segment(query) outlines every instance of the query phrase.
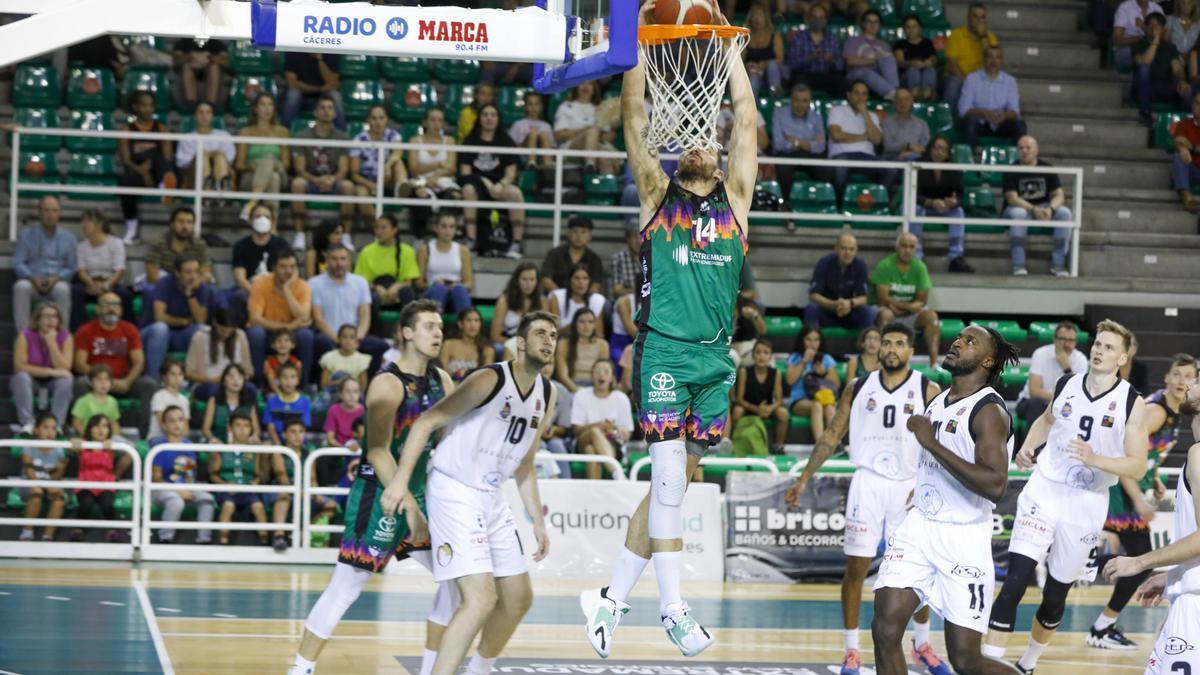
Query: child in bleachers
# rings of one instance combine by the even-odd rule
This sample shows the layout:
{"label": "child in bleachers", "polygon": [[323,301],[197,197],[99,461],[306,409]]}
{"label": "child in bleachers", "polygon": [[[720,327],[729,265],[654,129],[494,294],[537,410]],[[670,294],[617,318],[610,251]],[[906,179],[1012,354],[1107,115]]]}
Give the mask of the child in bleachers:
{"label": "child in bleachers", "polygon": [[[68,464],[65,450],[61,448],[23,448],[22,453],[22,477],[29,480],[59,480],[63,478]],[[45,487],[21,488],[20,493],[25,503],[25,518],[40,518],[44,499],[49,499],[50,504],[45,517],[56,520],[64,515],[65,495],[63,488]],[[52,413],[45,411],[37,415],[33,431],[33,439],[52,441],[58,438],[58,423]],[[32,541],[34,537],[34,526],[25,526],[18,537],[22,541]],[[54,541],[56,526],[49,525],[43,529],[42,541]]]}
{"label": "child in bleachers", "polygon": [[98,414],[103,415],[111,422],[113,428],[119,429],[120,417],[117,399],[109,394],[112,384],[112,372],[107,364],[98,364],[91,367],[87,374],[90,392],[76,400],[71,409],[71,425],[77,435],[83,435],[85,431],[85,424],[94,416]]}
{"label": "child in bleachers", "polygon": [[[83,440],[104,444],[104,448],[96,450],[83,449],[79,438],[72,440],[72,451],[79,454],[78,481],[116,482],[117,471],[114,467],[114,452],[108,446],[113,436],[113,428],[110,420],[103,412],[90,416],[83,431]],[[76,489],[76,497],[78,504],[77,519],[94,519],[97,507],[103,520],[115,520],[114,502],[115,494],[113,490],[86,488]],[[106,536],[107,542],[114,543],[120,541],[120,535],[115,529],[109,529]],[[71,534],[71,541],[82,541],[83,531],[77,528]]]}
{"label": "child in bleachers", "polygon": [[[357,474],[359,465],[361,461],[361,457],[350,457],[336,483],[336,487],[349,488],[353,483]],[[357,447],[361,447],[361,443],[365,436],[365,419],[361,417],[353,423],[352,428],[353,437],[352,441]],[[343,509],[345,506],[346,499],[348,495],[340,495],[333,497]]]}
{"label": "child in bleachers", "polygon": [[201,431],[209,444],[218,444],[226,442],[229,422],[233,414],[239,413],[249,416],[252,426],[252,436],[257,439],[261,433],[255,401],[248,388],[245,371],[237,363],[230,363],[221,374],[220,387],[216,395],[208,399]]}
{"label": "child in bleachers", "polygon": [[[209,482],[239,485],[256,485],[261,483],[262,473],[259,469],[259,454],[234,451],[209,453]],[[226,523],[231,522],[236,512],[247,508],[256,522],[266,523],[267,519],[264,505],[260,494],[244,492],[219,494],[217,498],[220,503],[219,522]],[[229,443],[236,445],[253,445],[258,443],[253,436],[252,419],[241,411],[229,415]],[[229,544],[230,530],[221,530],[218,541],[223,545]],[[268,535],[264,529],[257,532],[260,544],[267,545]]]}
{"label": "child in bleachers", "polygon": [[[613,389],[614,380],[613,363],[605,358],[595,362],[591,371],[592,386],[579,388],[575,393],[572,402],[570,420],[576,440],[576,449],[578,453],[603,455],[619,460],[623,454],[623,450],[633,431],[632,410],[629,398],[624,393]],[[602,474],[602,465],[588,462],[586,472],[588,479],[600,479]]]}
{"label": "child in bleachers", "polygon": [[338,389],[338,403],[330,407],[327,413],[324,426],[327,441],[330,446],[338,446],[347,447],[347,443],[353,440],[353,424],[364,416],[365,408],[361,401],[361,388],[357,379],[347,378],[342,380],[341,384]]}
{"label": "child in bleachers", "polygon": [[338,331],[338,348],[324,353],[319,362],[322,369],[320,383],[322,389],[336,388],[343,379],[350,378],[357,380],[362,388],[366,388],[367,372],[371,360],[370,356],[358,351],[360,343],[355,326],[347,324],[340,327]]}
{"label": "child in bleachers", "polygon": [[[280,454],[262,455],[266,466],[265,478],[268,485],[291,486],[298,470],[290,458]],[[285,424],[283,435],[284,446],[296,452],[301,461],[301,469],[309,450],[305,445],[306,426],[299,418],[292,418]],[[264,499],[271,508],[271,518],[274,525],[286,523],[292,503],[291,496],[285,493],[265,494]],[[292,538],[284,530],[277,530],[272,533],[272,546],[278,552],[283,552],[292,545]]]}
{"label": "child in bleachers", "polygon": [[[748,419],[758,418],[765,429],[765,421],[774,417],[776,421],[774,443],[770,449],[773,454],[782,454],[789,426],[790,414],[783,400],[782,376],[772,365],[772,344],[763,338],[755,342],[752,353],[753,364],[739,369],[737,378],[735,402],[731,409],[730,424],[734,438],[738,435],[738,426],[744,416]],[[761,442],[765,443],[765,433]]]}
{"label": "child in bleachers", "polygon": [[164,387],[155,393],[151,399],[150,407],[151,417],[149,427],[148,439],[153,439],[163,435],[162,418],[164,411],[171,407],[178,407],[184,416],[185,428],[190,419],[190,401],[182,392],[185,374],[184,367],[182,363],[174,359],[167,359],[160,370],[160,376]]}
{"label": "child in bleachers", "polygon": [[290,330],[284,329],[271,333],[271,347],[274,353],[266,358],[263,367],[265,381],[269,392],[279,394],[279,381],[278,373],[281,366],[286,363],[290,363],[297,368],[301,368],[301,361],[292,353],[296,345],[294,336]]}
{"label": "child in bleachers", "polygon": [[[151,492],[152,503],[162,509],[162,521],[179,521],[187,504],[191,503],[196,508],[197,522],[210,523],[214,520],[215,500],[210,492],[188,489],[156,489]],[[195,452],[188,450],[168,450],[154,456],[152,468],[152,481],[186,486],[197,482],[198,459]],[[177,406],[170,406],[161,412],[163,436],[151,438],[151,448],[166,443],[189,443],[186,437],[188,424],[185,410]],[[157,534],[159,543],[173,543],[176,532],[171,529],[160,529]],[[198,545],[211,543],[212,530],[199,530],[195,540]]]}
{"label": "child in bleachers", "polygon": [[281,445],[283,431],[287,422],[292,419],[301,419],[306,429],[311,426],[311,400],[299,390],[300,375],[298,367],[289,362],[281,365],[278,372],[279,393],[269,395],[266,400],[266,407],[263,420],[272,444]]}

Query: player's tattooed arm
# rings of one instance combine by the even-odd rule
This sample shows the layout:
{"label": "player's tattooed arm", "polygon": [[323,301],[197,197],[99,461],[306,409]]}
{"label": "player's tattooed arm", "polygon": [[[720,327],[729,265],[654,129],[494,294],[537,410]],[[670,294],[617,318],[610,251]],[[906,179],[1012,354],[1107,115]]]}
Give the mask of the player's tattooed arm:
{"label": "player's tattooed arm", "polygon": [[[1111,580],[1122,577],[1134,576],[1146,570],[1182,563],[1200,558],[1200,532],[1194,532],[1188,536],[1135,558],[1123,557],[1115,558],[1106,565],[1103,571],[1105,578]],[[1200,485],[1200,442],[1190,448],[1186,464],[1188,481],[1192,486]],[[1192,496],[1193,502],[1192,507],[1198,519],[1200,519],[1200,490],[1193,490]]]}
{"label": "player's tattooed arm", "polygon": [[839,401],[834,417],[816,443],[803,471],[797,478],[795,484],[788,489],[785,499],[789,505],[796,505],[806,484],[826,461],[834,454],[847,431],[856,380],[851,380]]}
{"label": "player's tattooed arm", "polygon": [[1008,414],[995,404],[989,404],[980,409],[974,418],[971,429],[976,441],[975,450],[976,462],[968,462],[938,442],[929,418],[922,415],[909,416],[907,427],[914,434],[921,445],[932,454],[947,471],[970,490],[994,502],[1002,498],[1008,487],[1008,456],[1007,441],[1010,425]]}
{"label": "player's tattooed arm", "polygon": [[[631,173],[643,203],[659,204],[670,181],[661,168],[656,148],[648,147],[644,140],[649,122],[645,107],[646,79],[644,67],[640,62],[623,75],[621,94],[621,104],[624,134]],[[639,26],[652,22],[654,2],[648,2],[642,6],[639,16]]]}

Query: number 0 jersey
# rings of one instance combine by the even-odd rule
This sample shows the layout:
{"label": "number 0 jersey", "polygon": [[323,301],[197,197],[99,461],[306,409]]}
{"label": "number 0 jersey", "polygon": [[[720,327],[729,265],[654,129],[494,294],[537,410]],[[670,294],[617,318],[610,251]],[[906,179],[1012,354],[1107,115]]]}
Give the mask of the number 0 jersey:
{"label": "number 0 jersey", "polygon": [[642,229],[641,262],[644,282],[641,291],[642,303],[638,317],[639,331],[650,329],[671,338],[687,342],[726,345],[731,340],[736,300],[739,292],[741,271],[748,245],[744,230],[734,217],[724,183],[719,182],[709,195],[700,197],[671,181],[654,216]]}
{"label": "number 0 jersey", "polygon": [[904,437],[911,435],[907,430],[907,418],[913,414],[921,414],[926,406],[925,395],[929,381],[923,374],[910,370],[907,378],[894,390],[888,390],[882,381],[882,369],[867,374],[856,381],[852,399],[849,426],[849,457],[854,464],[891,480],[902,481],[912,479],[916,474],[920,447],[913,443],[904,443]]}
{"label": "number 0 jersey", "polygon": [[530,442],[545,418],[550,399],[551,382],[539,374],[528,392],[521,392],[512,373],[512,362],[486,366],[498,374],[498,382],[486,400],[474,410],[459,418],[446,428],[434,454],[433,469],[459,481],[468,487],[487,492],[495,492],[514,473],[529,449]]}
{"label": "number 0 jersey", "polygon": [[1119,481],[1117,476],[1086,465],[1067,455],[1067,446],[1073,438],[1080,438],[1089,444],[1096,455],[1118,458],[1125,456],[1124,441],[1125,425],[1139,394],[1126,380],[1118,379],[1113,387],[1095,398],[1091,397],[1086,387],[1087,375],[1082,373],[1058,379],[1051,407],[1054,421],[1044,447],[1038,455],[1035,471],[1049,480],[1082,490],[1097,492],[1105,492]]}

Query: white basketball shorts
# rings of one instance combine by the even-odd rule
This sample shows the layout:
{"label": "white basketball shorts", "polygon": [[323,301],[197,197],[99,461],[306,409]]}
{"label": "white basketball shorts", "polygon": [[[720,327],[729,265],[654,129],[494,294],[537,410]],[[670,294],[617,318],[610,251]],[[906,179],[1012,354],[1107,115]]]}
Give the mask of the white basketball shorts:
{"label": "white basketball shorts", "polygon": [[499,491],[486,492],[469,487],[439,471],[430,471],[426,491],[426,496],[435,582],[442,582],[474,574],[490,573],[497,578],[527,573],[527,566],[511,510]]}
{"label": "white basketball shorts", "polygon": [[1178,596],[1171,601],[1168,615],[1147,663],[1144,675],[1190,675],[1200,672],[1200,595],[1188,593]]}
{"label": "white basketball shorts", "polygon": [[915,478],[901,481],[889,480],[870,470],[860,467],[855,471],[847,494],[843,551],[847,556],[872,558],[876,555],[881,539],[890,538],[905,518],[908,497],[915,484]]}
{"label": "white basketball shorts", "polygon": [[1108,508],[1108,490],[1102,493],[1077,489],[1051,481],[1035,471],[1019,496],[1008,552],[1024,555],[1040,563],[1045,562],[1049,575],[1058,581],[1069,584],[1087,575],[1089,581],[1093,581],[1097,569],[1089,564],[1092,553],[1100,541],[1100,533],[1106,520]]}

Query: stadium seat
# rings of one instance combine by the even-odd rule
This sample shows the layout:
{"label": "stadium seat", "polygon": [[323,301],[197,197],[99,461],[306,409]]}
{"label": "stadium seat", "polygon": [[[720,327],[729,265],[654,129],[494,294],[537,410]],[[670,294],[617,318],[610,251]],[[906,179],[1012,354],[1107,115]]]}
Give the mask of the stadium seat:
{"label": "stadium seat", "polygon": [[429,68],[427,63],[422,59],[414,57],[396,57],[383,59],[381,63],[381,68],[383,76],[394,83],[427,82],[429,78]]}
{"label": "stadium seat", "polygon": [[[192,133],[196,128],[194,115],[187,114],[180,117],[179,129],[180,133]],[[225,130],[226,126],[225,120],[223,115],[217,115],[213,117],[212,124],[213,128]]]}
{"label": "stadium seat", "polygon": [[[1058,322],[1046,321],[1035,321],[1031,322],[1029,331],[1036,340],[1043,343],[1049,343],[1053,341],[1056,326]],[[1077,331],[1077,344],[1087,344],[1090,340],[1090,333],[1081,329]]]}
{"label": "stadium seat", "polygon": [[968,187],[965,191],[963,202],[968,217],[996,217],[997,213],[995,195],[989,187]]}
{"label": "stadium seat", "polygon": [[1170,127],[1178,121],[1189,117],[1186,113],[1175,112],[1161,113],[1156,119],[1154,131],[1154,146],[1169,152],[1174,152],[1174,146],[1173,139],[1170,132]]}
{"label": "stadium seat", "polygon": [[234,75],[270,75],[274,72],[275,62],[275,52],[259,49],[253,46],[250,41],[241,40],[235,42],[229,47],[230,69]]}
{"label": "stadium seat", "polygon": [[46,183],[58,183],[60,179],[57,158],[57,151],[27,151],[23,149],[20,153],[19,162],[22,181]]}
{"label": "stadium seat", "polygon": [[54,66],[41,63],[24,63],[17,66],[13,81],[12,104],[17,107],[43,108],[56,109],[62,100],[58,73]]}
{"label": "stadium seat", "polygon": [[[973,152],[970,146],[962,143],[952,145],[950,161],[957,164],[974,164],[975,160]],[[982,179],[977,171],[964,171],[964,185],[969,188],[978,186],[982,184]]]}
{"label": "stadium seat", "polygon": [[[31,128],[54,129],[59,127],[57,110],[44,108],[18,108],[14,113],[14,123],[20,126]],[[57,151],[61,146],[63,137],[57,136],[40,135],[32,133],[21,133],[21,150],[40,150]]]}
{"label": "stadium seat", "polygon": [[77,178],[88,179],[105,179],[110,178],[115,180],[119,172],[119,166],[114,153],[73,153],[68,168],[68,174],[73,183]]}
{"label": "stadium seat", "polygon": [[341,87],[341,93],[345,110],[346,119],[365,119],[371,106],[385,103],[385,95],[381,83],[377,80],[357,80],[343,79]]}
{"label": "stadium seat", "polygon": [[[129,108],[129,96],[136,91],[147,91],[154,97],[156,115],[163,119],[170,112],[171,104],[171,91],[166,71],[156,68],[137,66],[132,66],[125,75],[121,85],[121,108]],[[132,110],[126,110],[127,115]]]}
{"label": "stadium seat", "polygon": [[904,0],[900,11],[900,15],[916,14],[921,20],[922,25],[927,28],[940,29],[950,27],[945,15],[945,10],[942,0]]}
{"label": "stadium seat", "polygon": [[295,136],[302,131],[314,127],[316,123],[315,119],[309,116],[300,116],[293,121],[289,129],[289,133],[291,136]]}
{"label": "stadium seat", "polygon": [[421,122],[427,109],[437,105],[438,101],[437,91],[430,82],[415,83],[397,84],[393,90],[393,95],[390,108],[390,117],[398,123]]}
{"label": "stadium seat", "polygon": [[859,331],[856,329],[837,326],[823,326],[820,331],[826,339],[831,340],[837,339],[848,340],[856,340]]}
{"label": "stadium seat", "polygon": [[[756,184],[755,192],[761,191],[779,199],[783,199],[782,188],[778,182],[774,180],[759,180]],[[786,221],[778,219],[767,219],[752,216],[750,219],[750,224],[771,227],[784,225]]]}
{"label": "stadium seat", "polygon": [[438,59],[433,62],[432,68],[434,76],[439,82],[446,84],[474,84],[479,82],[480,72],[479,61],[466,59],[462,60],[450,59]]}
{"label": "stadium seat", "polygon": [[[112,131],[117,129],[113,113],[107,110],[72,110],[70,120],[70,128],[93,131]],[[80,137],[68,137],[66,141],[67,149],[73,152],[116,152],[118,141],[112,138]]]}
{"label": "stadium seat", "polygon": [[[254,74],[239,74],[233,78],[229,96],[229,111],[236,116],[248,116],[256,97],[261,93],[268,93],[275,97],[279,93],[274,79],[271,75]],[[277,102],[277,112],[281,109],[281,105]]]}
{"label": "stadium seat", "polygon": [[[448,125],[452,128],[457,124],[457,120],[463,109],[472,103],[474,98],[475,86],[471,84],[450,84],[446,88],[445,98],[442,103]],[[552,110],[548,115],[553,116]],[[551,96],[552,102],[555,97]]]}
{"label": "stadium seat", "polygon": [[833,214],[837,212],[836,203],[836,194],[832,184],[827,182],[797,181],[793,186],[789,196],[794,211],[805,213]]}
{"label": "stadium seat", "polygon": [[965,323],[960,319],[940,319],[940,337],[944,340],[953,340],[965,327]]}
{"label": "stadium seat", "polygon": [[1004,369],[1001,374],[1001,383],[1006,387],[1023,388],[1028,380],[1029,365],[1014,365]]}
{"label": "stadium seat", "polygon": [[110,69],[96,68],[78,66],[70,69],[67,90],[67,105],[74,110],[88,109],[101,110],[110,110],[116,107],[117,88],[114,75]]}
{"label": "stadium seat", "polygon": [[[1004,144],[991,144],[982,146],[981,164],[992,165],[1010,165],[1016,162],[1017,153],[1015,146]],[[1002,186],[1003,176],[1000,172],[983,172],[981,176],[982,182],[993,187]]]}
{"label": "stadium seat", "polygon": [[912,369],[924,375],[931,381],[936,383],[940,386],[944,387],[948,385],[952,378],[951,374],[947,371],[937,366],[933,366],[921,364],[912,364]]}
{"label": "stadium seat", "polygon": [[363,54],[342,54],[338,70],[339,75],[344,79],[377,79],[379,74],[379,66],[375,56]]}
{"label": "stadium seat", "polygon": [[[887,190],[883,185],[863,182],[853,182],[846,185],[843,201],[843,213],[854,215],[891,215]],[[887,223],[856,222],[853,227],[863,229],[884,229],[895,228],[895,224]]]}
{"label": "stadium seat", "polygon": [[[497,103],[502,117],[509,124],[524,117],[524,95],[533,89],[529,87],[514,85],[507,85],[498,87]],[[543,117],[546,110],[543,109]]]}
{"label": "stadium seat", "polygon": [[794,337],[799,334],[802,327],[802,318],[795,316],[779,316],[766,316],[765,320],[767,328],[766,335],[770,337]]}
{"label": "stadium seat", "polygon": [[925,120],[929,128],[931,136],[943,135],[949,138],[952,142],[957,140],[954,117],[948,103],[942,102],[919,104],[914,105],[914,114]]}
{"label": "stadium seat", "polygon": [[585,177],[584,184],[585,203],[592,205],[614,205],[621,190],[619,181],[617,176],[612,174],[596,174]]}
{"label": "stadium seat", "polygon": [[1019,327],[1016,321],[1010,320],[973,320],[971,325],[977,325],[987,327],[997,331],[1004,339],[1010,342],[1016,342],[1028,340],[1028,331]]}

